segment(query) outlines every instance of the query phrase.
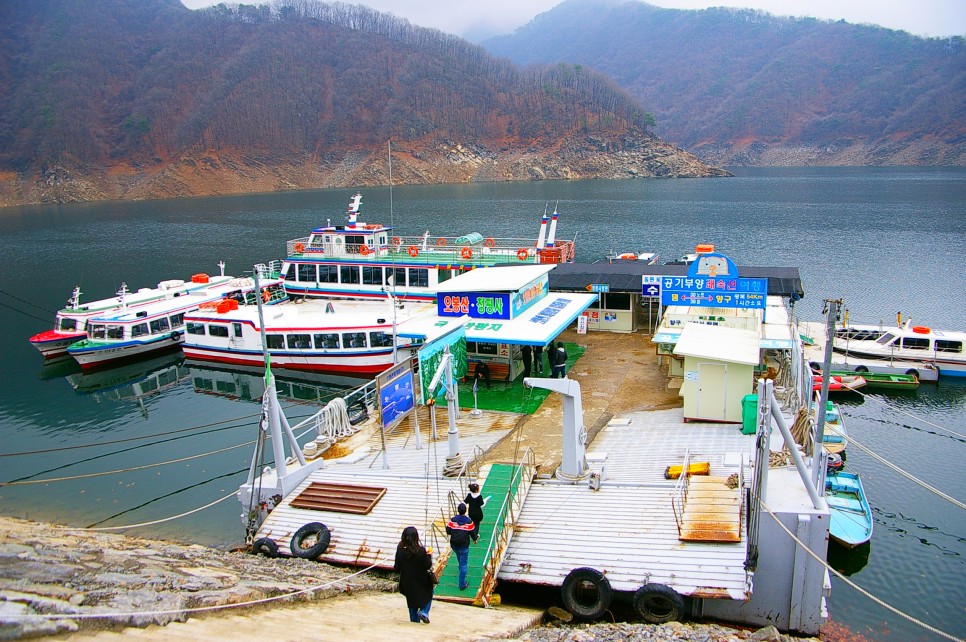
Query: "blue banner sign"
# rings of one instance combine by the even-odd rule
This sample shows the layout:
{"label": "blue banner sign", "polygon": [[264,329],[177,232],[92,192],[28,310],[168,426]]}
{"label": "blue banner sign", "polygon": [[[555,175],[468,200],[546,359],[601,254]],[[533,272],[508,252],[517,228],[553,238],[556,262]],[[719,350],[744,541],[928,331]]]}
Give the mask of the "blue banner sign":
{"label": "blue banner sign", "polygon": [[437,300],[437,315],[443,317],[451,317],[468,315],[472,318],[487,319],[511,319],[510,297],[509,293],[449,293],[440,295]]}
{"label": "blue banner sign", "polygon": [[732,308],[761,309],[766,308],[767,290],[767,279],[740,278],[735,264],[725,256],[717,253],[701,254],[690,267],[687,276],[665,276],[661,278],[661,305],[679,305]]}

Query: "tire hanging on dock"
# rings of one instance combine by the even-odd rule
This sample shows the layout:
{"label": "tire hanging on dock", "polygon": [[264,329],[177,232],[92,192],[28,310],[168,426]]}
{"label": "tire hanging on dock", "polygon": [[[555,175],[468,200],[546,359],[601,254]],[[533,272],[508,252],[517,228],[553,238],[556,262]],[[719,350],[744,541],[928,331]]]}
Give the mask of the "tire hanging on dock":
{"label": "tire hanging on dock", "polygon": [[[290,542],[290,549],[293,556],[301,558],[314,560],[328,549],[331,537],[329,529],[323,524],[319,522],[314,522],[306,524],[297,530]],[[303,549],[303,543],[314,537],[315,544]]]}
{"label": "tire hanging on dock", "polygon": [[597,619],[606,612],[610,605],[613,596],[613,592],[609,580],[599,571],[593,568],[582,567],[572,570],[566,577],[561,588],[562,600],[566,609],[579,618],[589,620]]}
{"label": "tire hanging on dock", "polygon": [[277,543],[269,538],[259,538],[253,542],[251,551],[255,556],[260,554],[270,558],[276,558],[279,556]]}
{"label": "tire hanging on dock", "polygon": [[648,583],[637,590],[633,597],[633,605],[636,612],[644,621],[654,624],[660,624],[680,620],[684,612],[685,605],[683,597],[678,593],[666,585],[654,583]]}

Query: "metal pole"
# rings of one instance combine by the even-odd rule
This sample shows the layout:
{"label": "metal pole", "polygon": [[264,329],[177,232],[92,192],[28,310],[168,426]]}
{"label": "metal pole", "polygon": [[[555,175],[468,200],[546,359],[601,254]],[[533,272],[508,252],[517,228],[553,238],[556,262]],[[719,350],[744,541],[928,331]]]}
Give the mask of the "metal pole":
{"label": "metal pole", "polygon": [[[824,354],[822,380],[819,403],[816,415],[815,441],[813,445],[813,465],[812,476],[813,484],[818,487],[825,456],[823,444],[829,385],[829,375],[831,368],[831,356],[834,337],[834,328],[838,315],[839,307],[842,301],[838,300],[826,300],[826,342]],[[824,495],[824,487],[819,491]]]}

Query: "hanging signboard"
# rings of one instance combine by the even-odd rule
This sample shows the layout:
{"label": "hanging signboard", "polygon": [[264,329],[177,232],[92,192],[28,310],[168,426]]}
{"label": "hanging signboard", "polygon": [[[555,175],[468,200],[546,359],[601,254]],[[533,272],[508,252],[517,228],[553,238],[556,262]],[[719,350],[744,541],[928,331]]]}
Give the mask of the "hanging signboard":
{"label": "hanging signboard", "polygon": [[650,299],[656,298],[660,300],[662,291],[661,286],[662,277],[659,275],[642,275],[642,297]]}
{"label": "hanging signboard", "polygon": [[687,276],[661,276],[661,303],[665,306],[672,305],[756,309],[765,309],[767,296],[767,279],[740,278],[735,264],[727,257],[718,253],[701,254],[690,267]]}
{"label": "hanging signboard", "polygon": [[408,359],[406,362],[389,369],[378,375],[376,379],[380,412],[383,428],[389,429],[404,418],[414,407],[415,402],[412,367]]}

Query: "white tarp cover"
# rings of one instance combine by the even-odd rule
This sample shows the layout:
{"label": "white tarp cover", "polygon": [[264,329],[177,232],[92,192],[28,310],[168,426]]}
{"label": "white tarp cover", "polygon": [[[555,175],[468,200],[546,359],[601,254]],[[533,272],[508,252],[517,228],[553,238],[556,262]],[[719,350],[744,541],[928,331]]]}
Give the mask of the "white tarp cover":
{"label": "white tarp cover", "polygon": [[424,317],[406,322],[399,327],[397,334],[402,337],[419,338],[429,341],[446,332],[457,324],[465,324],[466,340],[475,342],[521,344],[545,344],[559,334],[585,310],[598,300],[598,296],[591,293],[552,292],[526,310],[520,317],[510,320],[489,321],[480,319],[441,317]]}
{"label": "white tarp cover", "polygon": [[460,292],[513,292],[548,273],[554,268],[554,264],[538,265],[492,267],[478,268],[461,274],[438,285],[436,289],[437,293]]}

